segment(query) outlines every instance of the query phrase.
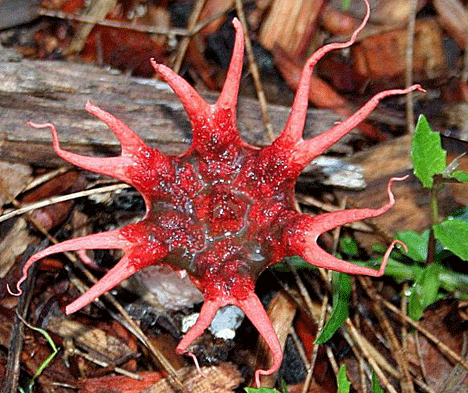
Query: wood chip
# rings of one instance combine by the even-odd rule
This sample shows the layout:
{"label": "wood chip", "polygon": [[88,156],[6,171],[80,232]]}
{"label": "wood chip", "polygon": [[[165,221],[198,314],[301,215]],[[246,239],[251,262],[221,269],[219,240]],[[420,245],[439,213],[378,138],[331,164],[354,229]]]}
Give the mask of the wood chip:
{"label": "wood chip", "polygon": [[32,171],[30,166],[17,163],[11,163],[0,161],[0,209],[6,203],[10,203],[12,199],[16,197],[27,185],[32,179],[31,175]]}
{"label": "wood chip", "polygon": [[[381,82],[387,84],[391,79],[392,85],[398,86],[403,82],[406,68],[405,55],[408,38],[407,28],[406,27],[366,38],[352,48],[352,55],[355,71],[360,75],[364,76],[374,82]],[[413,72],[415,80],[433,79],[442,76],[446,70],[446,63],[442,30],[434,18],[418,19],[415,26],[414,43]]]}
{"label": "wood chip", "polygon": [[29,234],[28,226],[26,220],[20,218],[12,224],[11,228],[7,231],[6,235],[2,233],[2,239],[0,243],[0,278],[4,278],[15,262],[16,258],[24,252],[30,243],[31,245],[35,239],[35,237]]}

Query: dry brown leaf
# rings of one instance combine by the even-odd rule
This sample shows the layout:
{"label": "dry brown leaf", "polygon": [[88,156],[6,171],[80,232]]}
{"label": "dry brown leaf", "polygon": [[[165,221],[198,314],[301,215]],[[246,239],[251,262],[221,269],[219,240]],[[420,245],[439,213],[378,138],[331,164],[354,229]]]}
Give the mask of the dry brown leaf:
{"label": "dry brown leaf", "polygon": [[[180,379],[184,382],[184,386],[187,391],[191,393],[227,393],[231,392],[242,382],[242,378],[238,369],[232,363],[222,363],[216,366],[206,367],[202,368],[203,376],[194,368],[187,368],[181,369],[179,373]],[[176,393],[178,392],[169,382],[167,378],[159,381],[151,387],[140,393]]]}
{"label": "dry brown leaf", "polygon": [[[467,370],[453,363],[422,334],[418,334],[418,336],[412,335],[409,336],[408,356],[411,363],[416,367],[423,367],[427,380],[428,385],[438,392],[452,393],[453,392],[468,392],[468,374]],[[466,332],[465,325],[458,312],[458,301],[453,299],[445,299],[438,302],[426,309],[420,322],[420,325],[436,336],[439,340],[457,353],[463,354],[463,343]]]}
{"label": "dry brown leaf", "polygon": [[89,351],[98,356],[104,357],[111,362],[116,362],[134,354],[127,345],[116,337],[110,335],[101,329],[92,327],[92,325],[88,326],[84,325],[79,322],[58,317],[49,318],[47,329],[65,338],[73,338],[75,345],[85,348]]}

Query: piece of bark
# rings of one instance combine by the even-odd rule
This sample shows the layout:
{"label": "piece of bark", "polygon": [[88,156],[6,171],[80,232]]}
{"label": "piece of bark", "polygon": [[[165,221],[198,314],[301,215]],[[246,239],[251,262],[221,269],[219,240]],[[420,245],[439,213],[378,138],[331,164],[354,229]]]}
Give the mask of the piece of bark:
{"label": "piece of bark", "polygon": [[17,163],[11,163],[0,161],[0,214],[3,205],[6,204],[11,203],[12,198],[16,198],[19,193],[23,190],[32,179],[32,171],[31,166]]}
{"label": "piece of bark", "polygon": [[[62,147],[81,154],[96,155],[118,154],[120,147],[117,140],[102,122],[88,114],[84,108],[85,101],[90,100],[125,121],[150,145],[158,148],[166,154],[180,154],[190,145],[191,128],[180,102],[166,83],[160,81],[126,77],[93,66],[59,62],[22,60],[18,62],[0,62],[2,77],[0,81],[0,160],[28,163],[43,166],[64,165],[63,161],[53,151],[49,129],[32,129],[25,124],[29,120],[39,123],[52,121],[57,127]],[[269,143],[260,115],[260,107],[256,100],[240,98],[238,110],[238,125],[243,138],[250,144],[261,146]],[[328,110],[309,110],[304,134],[305,139],[331,128],[340,118]],[[277,135],[283,127],[291,109],[287,107],[270,105],[269,109],[271,121]],[[213,102],[217,95],[207,93],[206,98]],[[332,149],[343,150],[343,144],[337,143]]]}
{"label": "piece of bark", "polygon": [[113,393],[139,393],[145,389],[153,385],[164,377],[162,372],[141,372],[137,374],[140,378],[140,381],[126,376],[118,375],[104,376],[92,378],[82,378],[78,381],[77,385],[80,393],[100,393],[104,392]]}
{"label": "piece of bark", "polygon": [[306,52],[310,45],[311,38],[316,28],[318,16],[324,2],[323,0],[314,1],[302,0],[292,1],[274,0],[267,17],[262,24],[259,36],[260,43],[268,50],[272,50],[274,46],[279,46],[283,50],[292,58],[302,58]]}
{"label": "piece of bark", "polygon": [[[369,80],[372,84],[384,86],[385,88],[401,86],[404,82],[406,68],[405,55],[407,48],[408,35],[406,27],[365,38],[352,47],[352,56],[355,72]],[[416,21],[414,39],[413,73],[415,80],[422,80],[433,79],[443,76],[446,69],[446,62],[444,48],[444,38],[438,22],[433,18],[424,18]]]}

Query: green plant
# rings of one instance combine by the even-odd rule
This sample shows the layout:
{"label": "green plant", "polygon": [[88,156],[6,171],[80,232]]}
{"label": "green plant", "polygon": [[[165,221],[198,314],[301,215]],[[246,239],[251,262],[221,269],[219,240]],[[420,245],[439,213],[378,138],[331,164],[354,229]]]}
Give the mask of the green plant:
{"label": "green plant", "polygon": [[[397,259],[390,261],[386,273],[400,280],[404,279],[414,281],[410,291],[408,312],[411,317],[416,320],[420,319],[425,308],[443,295],[441,289],[451,292],[457,291],[464,296],[468,295],[466,287],[468,276],[453,272],[441,264],[446,258],[455,256],[463,260],[468,260],[468,210],[465,208],[441,220],[439,214],[437,194],[448,182],[468,183],[468,173],[457,170],[458,158],[447,164],[447,152],[442,148],[440,134],[432,130],[425,117],[421,115],[417,123],[411,146],[411,157],[415,175],[430,194],[430,206],[431,224],[429,229],[420,234],[410,231],[402,231],[397,234],[397,238],[407,244],[408,250],[406,257],[411,260],[412,266],[409,270],[409,274],[402,274],[401,266],[396,262],[404,262],[405,257],[397,255]],[[404,263],[407,269],[411,265]]]}
{"label": "green plant", "polygon": [[18,314],[17,314],[21,321],[28,327],[33,330],[38,332],[43,335],[51,347],[52,348],[52,352],[44,361],[38,368],[33,376],[28,383],[26,389],[19,388],[20,393],[27,393],[31,392],[34,385],[36,379],[41,375],[45,368],[47,368],[50,363],[56,355],[58,353],[58,349],[49,334],[45,330],[36,327],[30,324],[26,321]]}

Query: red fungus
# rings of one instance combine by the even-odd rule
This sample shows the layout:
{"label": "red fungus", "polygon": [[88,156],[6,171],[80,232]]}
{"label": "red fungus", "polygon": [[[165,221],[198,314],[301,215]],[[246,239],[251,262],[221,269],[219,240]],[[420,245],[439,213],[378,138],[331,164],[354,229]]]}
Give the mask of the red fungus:
{"label": "red fungus", "polygon": [[308,103],[309,82],[314,66],[321,57],[333,49],[350,47],[369,16],[369,6],[367,16],[348,42],[326,45],[311,56],[304,69],[289,118],[280,136],[269,146],[262,148],[250,146],[241,139],[236,124],[236,106],[243,61],[243,32],[240,22],[235,19],[236,39],[227,79],[217,102],[210,105],[184,80],[164,65],[152,63],[158,74],[169,84],[184,106],[193,128],[193,143],[182,156],[168,156],[149,146],[126,125],[112,115],[88,102],[85,109],[109,126],[122,144],[121,156],[109,158],[94,158],[81,156],[61,149],[55,127],[51,124],[29,124],[35,128],[51,128],[54,149],[61,158],[82,168],[119,179],[135,187],[142,195],[146,204],[146,216],[139,222],[119,229],[65,241],[42,250],[28,260],[17,285],[18,291],[32,264],[48,255],[65,251],[95,249],[122,249],[124,256],[98,283],[65,308],[68,315],[74,313],[139,270],[151,265],[165,265],[177,270],[185,270],[205,297],[198,320],[178,344],[177,353],[186,353],[197,337],[208,327],[219,308],[230,304],[238,306],[253,323],[270,348],[274,359],[269,369],[255,371],[258,386],[260,375],[270,375],[278,370],[282,360],[281,346],[267,315],[254,291],[256,280],[263,270],[288,256],[298,255],[313,265],[347,273],[381,276],[384,271],[388,253],[378,271],[340,260],[327,253],[317,245],[316,241],[320,234],[344,224],[381,215],[395,204],[390,188],[393,178],[388,185],[389,202],[379,209],[353,209],[312,216],[298,213],[294,207],[294,185],[303,168],[353,128],[371,112],[382,98],[421,89],[419,84],[406,89],[385,91],[378,94],[351,117],[310,140],[303,140],[302,135]]}

